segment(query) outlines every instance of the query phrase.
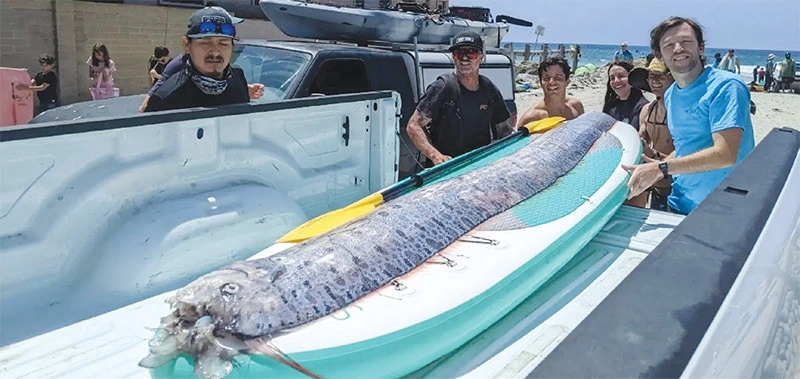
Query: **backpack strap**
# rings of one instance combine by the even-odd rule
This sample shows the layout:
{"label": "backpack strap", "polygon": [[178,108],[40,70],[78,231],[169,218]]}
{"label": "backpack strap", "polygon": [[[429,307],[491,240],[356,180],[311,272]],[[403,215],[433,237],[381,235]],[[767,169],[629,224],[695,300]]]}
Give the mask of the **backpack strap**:
{"label": "backpack strap", "polygon": [[[486,77],[482,75],[479,75],[480,86],[486,95],[489,100],[488,108],[493,110],[495,105],[500,101],[505,101],[497,96],[498,91],[494,91],[495,87],[493,83]],[[499,131],[497,129],[497,125],[491,122],[490,127],[490,139],[493,140],[497,139],[499,135]]]}

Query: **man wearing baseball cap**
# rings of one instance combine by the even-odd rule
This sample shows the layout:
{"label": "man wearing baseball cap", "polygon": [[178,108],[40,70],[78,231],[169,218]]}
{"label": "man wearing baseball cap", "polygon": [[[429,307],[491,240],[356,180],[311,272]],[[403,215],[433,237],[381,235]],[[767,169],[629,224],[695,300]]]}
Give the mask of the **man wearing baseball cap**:
{"label": "man wearing baseball cap", "polygon": [[478,34],[471,32],[462,32],[455,36],[450,50],[456,70],[440,76],[427,88],[407,126],[407,132],[414,145],[428,158],[426,167],[430,167],[485,145],[498,138],[502,126],[511,116],[499,90],[488,78],[479,74],[479,66],[483,59],[483,41]]}
{"label": "man wearing baseball cap", "polygon": [[213,6],[198,10],[190,16],[187,33],[183,38],[186,59],[185,68],[166,79],[160,87],[150,95],[145,112],[196,107],[210,107],[249,102],[250,96],[244,73],[240,68],[231,66],[230,61],[232,56],[234,40],[238,40],[232,17],[223,8]]}
{"label": "man wearing baseball cap", "polygon": [[631,63],[633,62],[633,57],[632,53],[628,50],[628,46],[626,42],[622,42],[620,50],[616,51],[614,55],[613,62],[619,62],[621,61]]}

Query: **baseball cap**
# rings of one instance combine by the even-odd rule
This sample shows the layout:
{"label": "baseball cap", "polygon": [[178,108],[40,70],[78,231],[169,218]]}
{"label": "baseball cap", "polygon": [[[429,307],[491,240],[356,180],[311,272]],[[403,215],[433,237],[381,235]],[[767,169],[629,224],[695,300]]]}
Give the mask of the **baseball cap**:
{"label": "baseball cap", "polygon": [[628,42],[623,42],[622,41],[621,46],[628,46],[627,43]]}
{"label": "baseball cap", "polygon": [[474,32],[461,32],[454,37],[453,44],[449,49],[451,52],[459,48],[464,47],[472,47],[477,49],[483,52],[483,41],[480,35]]}
{"label": "baseball cap", "polygon": [[188,26],[187,37],[192,38],[217,37],[224,37],[237,39],[234,24],[242,22],[244,19],[232,17],[227,11],[220,7],[214,6],[206,7],[196,11],[190,16]]}
{"label": "baseball cap", "polygon": [[669,72],[669,70],[663,62],[657,58],[654,58],[646,68],[636,67],[629,74],[629,82],[631,86],[650,92],[652,92],[647,79],[650,72],[665,74]]}

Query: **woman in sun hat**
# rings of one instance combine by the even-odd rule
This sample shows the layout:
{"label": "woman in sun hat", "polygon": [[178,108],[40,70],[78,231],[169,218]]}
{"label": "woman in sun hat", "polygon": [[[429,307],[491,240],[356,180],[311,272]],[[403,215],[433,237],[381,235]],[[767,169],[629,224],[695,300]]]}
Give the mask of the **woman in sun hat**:
{"label": "woman in sun hat", "polygon": [[[661,160],[674,151],[674,145],[667,124],[667,114],[663,96],[674,80],[665,64],[656,57],[646,68],[636,68],[628,75],[631,86],[653,93],[657,98],[646,105],[641,109],[639,120],[639,133],[644,145],[644,154],[651,158]],[[659,181],[647,191],[630,200],[631,205],[644,207],[649,197],[651,209],[667,211],[667,198],[670,194],[672,181],[670,175]]]}

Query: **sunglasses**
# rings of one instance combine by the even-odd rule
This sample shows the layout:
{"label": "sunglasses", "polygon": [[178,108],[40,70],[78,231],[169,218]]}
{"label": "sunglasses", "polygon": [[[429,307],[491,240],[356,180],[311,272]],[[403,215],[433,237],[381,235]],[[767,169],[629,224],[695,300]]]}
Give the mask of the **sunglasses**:
{"label": "sunglasses", "polygon": [[236,36],[236,32],[234,26],[228,23],[219,23],[211,21],[204,21],[197,26],[192,34],[221,34],[232,37],[232,38]]}
{"label": "sunglasses", "polygon": [[474,60],[478,58],[480,53],[479,51],[475,50],[456,50],[454,51],[453,52],[453,56],[456,60],[460,60],[465,57],[469,59],[470,60]]}

